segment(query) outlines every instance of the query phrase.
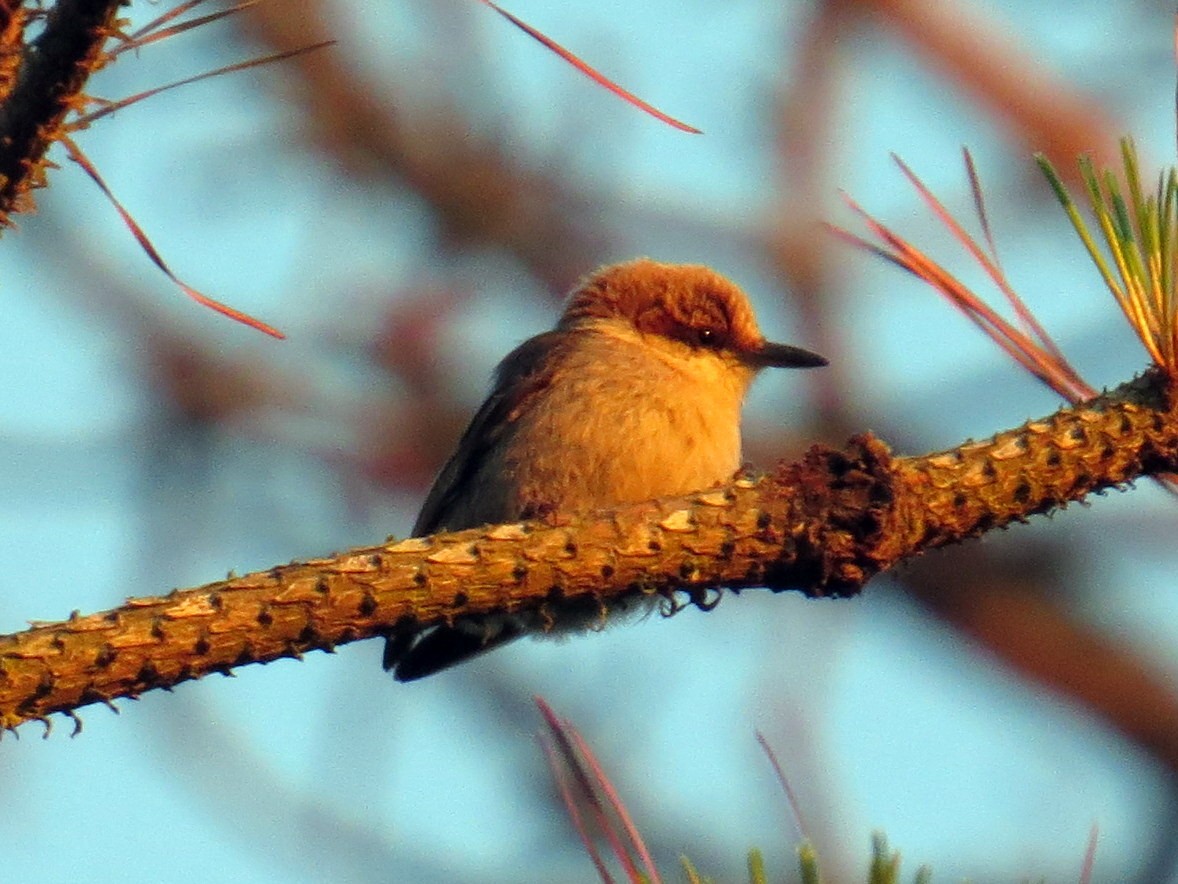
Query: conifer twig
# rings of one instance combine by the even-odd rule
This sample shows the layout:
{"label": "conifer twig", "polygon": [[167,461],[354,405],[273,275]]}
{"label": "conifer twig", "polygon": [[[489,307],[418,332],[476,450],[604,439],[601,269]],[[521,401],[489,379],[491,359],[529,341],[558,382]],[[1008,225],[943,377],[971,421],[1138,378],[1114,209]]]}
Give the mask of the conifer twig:
{"label": "conifer twig", "polygon": [[924,457],[900,458],[870,434],[853,438],[843,452],[817,445],[799,462],[780,466],[772,476],[740,479],[721,489],[578,517],[561,524],[524,523],[397,541],[229,579],[162,597],[134,599],[111,611],[45,624],[0,639],[0,726],[10,729],[25,721],[178,684],[189,679],[376,636],[417,631],[467,615],[543,607],[554,599],[608,612],[617,602],[641,593],[664,595],[668,614],[688,605],[710,607],[709,589],[796,589],[811,597],[855,595],[873,575],[926,550],[964,540],[1178,465],[1178,415],[1165,374],[1153,370],[1103,396],[995,436]]}
{"label": "conifer twig", "polygon": [[[0,227],[10,224],[9,214],[29,210],[33,204],[28,191],[45,184],[45,152],[59,136],[67,115],[81,105],[83,88],[89,76],[104,63],[102,46],[110,35],[121,0],[59,0],[45,16],[44,29],[21,53],[21,60],[0,109]],[[23,32],[7,35],[18,40],[23,38]]]}

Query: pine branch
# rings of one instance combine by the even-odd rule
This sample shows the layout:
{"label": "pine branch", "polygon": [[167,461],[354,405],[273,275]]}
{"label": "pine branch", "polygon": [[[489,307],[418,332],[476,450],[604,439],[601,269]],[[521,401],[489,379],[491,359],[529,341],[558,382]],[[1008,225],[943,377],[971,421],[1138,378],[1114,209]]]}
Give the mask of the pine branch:
{"label": "pine branch", "polygon": [[1178,410],[1162,372],[1153,370],[1107,394],[980,442],[921,457],[898,458],[870,434],[854,437],[843,452],[816,445],[797,463],[780,466],[772,476],[742,478],[723,488],[551,524],[531,523],[496,526],[351,550],[328,558],[299,562],[159,597],[132,599],[116,610],[45,624],[0,639],[0,726],[7,728],[97,702],[108,702],[251,663],[275,660],[371,637],[421,630],[463,615],[526,609],[541,610],[557,601],[608,609],[638,594],[660,593],[671,612],[689,604],[708,609],[711,589],[796,589],[811,597],[855,595],[872,576],[928,549],[964,540],[1143,476],[1178,469]]}
{"label": "pine branch", "polygon": [[24,8],[11,9],[0,23],[0,85],[3,101],[0,105],[0,226],[10,224],[9,214],[32,209],[30,190],[45,185],[45,152],[61,134],[66,115],[80,105],[86,79],[103,64],[102,46],[111,33],[116,12],[123,0],[61,0],[45,15],[44,28],[33,42],[23,46],[25,28],[32,17]]}

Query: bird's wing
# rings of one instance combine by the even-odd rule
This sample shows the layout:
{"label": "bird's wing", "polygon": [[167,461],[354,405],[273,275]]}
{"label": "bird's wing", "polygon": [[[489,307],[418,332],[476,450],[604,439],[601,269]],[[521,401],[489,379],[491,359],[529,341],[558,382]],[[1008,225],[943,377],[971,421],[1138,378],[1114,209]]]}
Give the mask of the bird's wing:
{"label": "bird's wing", "polygon": [[[414,525],[412,536],[424,536],[444,530],[460,530],[475,526],[455,517],[456,504],[467,494],[487,458],[514,430],[516,422],[532,400],[551,384],[554,359],[549,357],[564,338],[558,332],[548,332],[529,339],[505,357],[498,367],[492,391],[465,431],[454,453],[443,467],[430,490]],[[503,521],[519,518],[520,513],[504,512],[498,517]]]}
{"label": "bird's wing", "polygon": [[[506,442],[521,414],[551,384],[555,353],[564,337],[552,331],[527,340],[500,362],[491,394],[473,418],[453,454],[441,470],[424,503],[413,528],[413,536],[424,536],[444,530],[460,530],[474,526],[470,512],[486,513],[485,517],[507,521],[521,517],[515,502],[505,499],[474,507],[466,497],[474,487],[489,495],[494,490],[477,477],[491,452]],[[519,637],[525,630],[518,623],[502,618],[469,618],[458,625],[439,625],[422,633],[414,629],[388,635],[382,664],[386,670],[394,669],[399,682],[419,679]]]}
{"label": "bird's wing", "polygon": [[462,625],[438,626],[421,635],[400,642],[395,635],[386,641],[383,663],[385,671],[394,670],[396,680],[402,682],[417,680],[445,669],[516,639],[528,631],[519,623],[502,618],[491,620],[470,618]]}

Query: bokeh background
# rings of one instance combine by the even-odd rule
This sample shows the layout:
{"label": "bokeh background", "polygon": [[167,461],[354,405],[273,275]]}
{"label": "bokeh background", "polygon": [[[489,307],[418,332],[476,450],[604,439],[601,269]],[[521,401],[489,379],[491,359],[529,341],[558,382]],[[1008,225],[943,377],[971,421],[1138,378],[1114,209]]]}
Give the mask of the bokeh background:
{"label": "bokeh background", "polygon": [[[895,150],[960,214],[973,210],[959,148],[975,152],[1005,270],[1092,384],[1115,386],[1146,363],[1029,157],[1042,149],[1068,170],[1081,150],[1113,158],[1118,135],[1133,133],[1150,169],[1174,161],[1173,4],[1157,2],[918,0],[729,3],[512,0],[509,8],[645,98],[706,131],[690,137],[655,122],[600,90],[474,0],[286,0],[126,55],[92,83],[92,93],[113,99],[251,56],[335,38],[333,49],[169,92],[102,120],[77,140],[182,278],[286,330],[281,344],[192,305],[153,268],[94,185],[63,157],[38,208],[0,243],[4,319],[0,331],[0,630],[111,607],[123,600],[406,533],[430,479],[483,395],[494,363],[517,342],[552,325],[563,293],[590,268],[638,255],[713,265],[749,290],[769,334],[828,354],[830,370],[763,377],[746,412],[747,458],[760,465],[871,428],[902,452],[921,453],[1012,426],[1060,405],[922,285],[835,240],[819,222],[855,223],[837,196],[841,188],[979,286],[982,275],[925,211],[888,156]],[[596,877],[558,805],[537,741],[536,693],[575,722],[605,763],[669,879],[681,853],[722,882],[741,879],[748,847],[759,845],[780,881],[793,867],[798,831],[754,732],[775,747],[831,881],[862,879],[873,829],[903,851],[906,873],[927,862],[939,881],[1078,880],[1090,831],[1099,828],[1094,881],[1178,881],[1178,584],[1174,571],[1178,503],[1148,482],[877,578],[862,598],[834,603],[748,591],[706,615],[692,611],[563,642],[524,642],[421,683],[399,686],[380,670],[378,641],[239,672],[83,713],[84,733],[72,740],[64,718],[45,742],[34,724],[0,742],[0,854],[6,881],[590,882]],[[125,12],[136,27],[168,7],[138,1]]]}

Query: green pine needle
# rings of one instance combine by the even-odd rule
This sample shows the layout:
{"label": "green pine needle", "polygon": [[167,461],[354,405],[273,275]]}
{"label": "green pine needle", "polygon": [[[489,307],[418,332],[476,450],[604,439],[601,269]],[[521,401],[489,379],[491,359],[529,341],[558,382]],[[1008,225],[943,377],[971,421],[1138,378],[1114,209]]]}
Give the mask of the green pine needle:
{"label": "green pine needle", "polygon": [[821,877],[819,872],[817,855],[812,843],[806,840],[797,848],[800,873],[802,884],[821,884]]}
{"label": "green pine needle", "polygon": [[1178,174],[1172,167],[1158,175],[1156,191],[1147,195],[1143,187],[1135,145],[1129,137],[1121,141],[1122,170],[1097,170],[1088,156],[1079,158],[1079,172],[1088,196],[1089,207],[1103,237],[1103,248],[1098,245],[1062,180],[1046,157],[1039,155],[1035,158],[1105,283],[1153,360],[1178,378],[1178,294],[1174,291],[1178,280]]}
{"label": "green pine needle", "polygon": [[748,862],[749,876],[750,884],[768,884],[768,879],[763,856],[758,848],[752,848],[749,853]]}

